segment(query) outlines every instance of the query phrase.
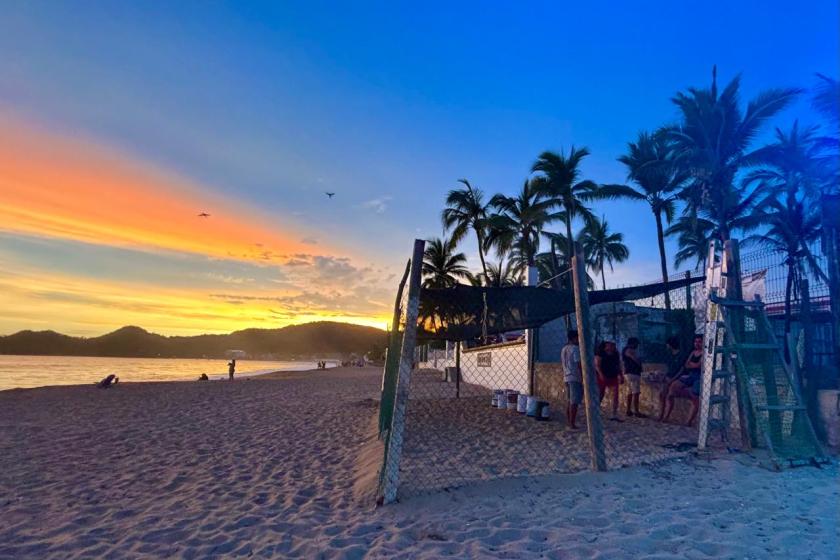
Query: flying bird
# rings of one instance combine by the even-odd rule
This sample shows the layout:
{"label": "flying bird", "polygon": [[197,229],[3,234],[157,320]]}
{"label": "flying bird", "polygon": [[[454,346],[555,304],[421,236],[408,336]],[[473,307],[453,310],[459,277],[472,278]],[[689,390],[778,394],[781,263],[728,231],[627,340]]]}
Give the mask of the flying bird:
{"label": "flying bird", "polygon": [[205,212],[202,212],[197,215],[199,217],[206,218],[210,217],[210,214]]}
{"label": "flying bird", "polygon": [[335,192],[325,192],[326,195],[331,199],[335,194]]}

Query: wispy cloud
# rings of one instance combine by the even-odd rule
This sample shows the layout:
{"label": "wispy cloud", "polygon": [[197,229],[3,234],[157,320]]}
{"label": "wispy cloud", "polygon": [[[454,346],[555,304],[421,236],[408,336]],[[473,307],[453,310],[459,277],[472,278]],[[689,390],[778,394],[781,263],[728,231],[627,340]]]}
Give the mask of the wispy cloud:
{"label": "wispy cloud", "polygon": [[388,195],[376,198],[364,202],[359,205],[360,208],[373,210],[377,214],[383,214],[387,211],[388,203],[392,200],[393,196]]}

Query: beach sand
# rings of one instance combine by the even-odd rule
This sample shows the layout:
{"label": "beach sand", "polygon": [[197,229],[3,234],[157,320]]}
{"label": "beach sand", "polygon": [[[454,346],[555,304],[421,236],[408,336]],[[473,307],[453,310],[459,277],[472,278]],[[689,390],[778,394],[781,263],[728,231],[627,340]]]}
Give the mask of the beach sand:
{"label": "beach sand", "polygon": [[381,372],[378,368],[342,368],[324,371],[277,374],[233,382],[126,383],[105,391],[86,386],[0,391],[0,558],[151,557],[216,558],[238,557],[381,558],[497,557],[502,558],[837,558],[840,490],[837,465],[773,473],[758,467],[744,454],[716,460],[680,459],[653,467],[632,467],[601,474],[583,473],[495,480],[414,497],[374,510],[364,484],[371,484],[372,442]]}

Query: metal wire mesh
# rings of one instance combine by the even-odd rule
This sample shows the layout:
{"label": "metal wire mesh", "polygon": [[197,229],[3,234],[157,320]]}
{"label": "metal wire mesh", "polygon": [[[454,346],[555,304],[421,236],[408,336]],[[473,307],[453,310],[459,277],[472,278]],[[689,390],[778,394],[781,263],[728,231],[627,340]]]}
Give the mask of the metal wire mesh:
{"label": "metal wire mesh", "polygon": [[[401,468],[400,497],[500,477],[574,472],[591,468],[592,459],[583,404],[577,415],[578,430],[569,429],[566,412],[569,401],[559,354],[566,341],[567,324],[574,329],[575,319],[573,315],[552,321],[535,330],[512,332],[462,344],[459,357],[455,342],[438,352],[417,348],[418,368],[412,376]],[[695,398],[678,399],[669,424],[657,421],[662,408],[661,394],[665,386],[665,341],[672,336],[682,337],[688,347],[698,316],[692,303],[705,301],[693,291],[702,289],[702,283],[669,292],[670,310],[666,308],[664,295],[633,302],[598,304],[591,309],[596,341],[614,340],[620,353],[631,337],[641,338],[640,352],[645,371],[640,380],[640,417],[626,415],[631,380],[618,385],[618,421],[611,421],[613,387],[606,388],[600,412],[603,416],[603,450],[608,468],[655,462],[681,456],[694,446],[697,428],[686,427]]]}

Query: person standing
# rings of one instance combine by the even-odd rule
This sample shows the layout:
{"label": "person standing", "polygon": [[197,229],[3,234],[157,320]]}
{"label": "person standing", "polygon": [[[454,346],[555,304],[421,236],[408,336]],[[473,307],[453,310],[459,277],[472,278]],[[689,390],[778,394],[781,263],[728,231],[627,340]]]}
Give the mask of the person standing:
{"label": "person standing", "polygon": [[629,387],[626,404],[626,415],[629,417],[647,418],[647,415],[641,413],[639,409],[641,375],[642,371],[642,365],[640,357],[638,355],[639,339],[631,336],[622,352],[622,357],[624,372]]}
{"label": "person standing", "polygon": [[237,360],[233,359],[228,363],[228,367],[229,379],[231,382],[234,378],[235,371],[236,365],[236,361]]}
{"label": "person standing", "polygon": [[619,394],[619,386],[624,383],[624,380],[621,368],[621,361],[615,343],[611,341],[604,341],[599,344],[595,357],[595,366],[599,391],[599,402],[603,401],[607,388],[611,388],[612,398],[612,415],[609,419],[613,421],[621,422],[618,416]]}
{"label": "person standing", "polygon": [[561,360],[567,392],[568,402],[566,412],[567,428],[573,430],[577,430],[576,419],[580,403],[582,402],[583,396],[582,373],[578,334],[576,330],[569,330],[567,334],[567,342],[561,351]]}

